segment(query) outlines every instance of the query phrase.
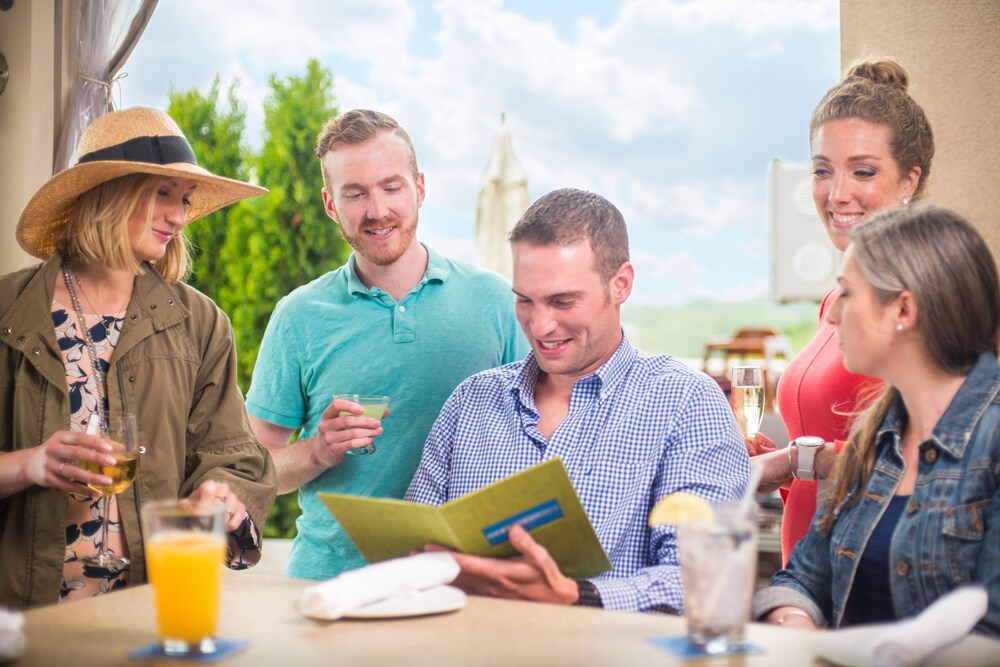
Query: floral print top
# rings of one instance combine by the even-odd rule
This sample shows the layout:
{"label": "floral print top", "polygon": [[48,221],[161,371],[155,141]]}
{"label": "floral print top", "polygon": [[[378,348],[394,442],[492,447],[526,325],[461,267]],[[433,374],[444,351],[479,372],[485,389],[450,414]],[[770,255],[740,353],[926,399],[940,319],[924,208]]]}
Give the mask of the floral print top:
{"label": "floral print top", "polygon": [[[93,498],[69,493],[67,510],[66,541],[62,584],[60,590],[60,602],[103,594],[128,585],[129,569],[115,570],[85,565],[79,559],[97,554],[103,546],[100,542],[103,504],[109,501],[108,547],[117,555],[128,558],[128,544],[121,529],[116,496]],[[75,432],[85,432],[91,416],[97,412],[98,391],[86,339],[81,333],[76,315],[57,301],[53,301],[51,311],[56,337],[64,363],[70,402],[70,429]],[[124,311],[113,315],[84,314],[85,324],[89,329],[102,373],[107,372],[112,354],[120,336],[125,315]],[[232,569],[245,569],[257,563],[260,557],[260,540],[257,528],[247,514],[239,529],[228,533],[227,566]],[[109,409],[106,397],[103,409]]]}

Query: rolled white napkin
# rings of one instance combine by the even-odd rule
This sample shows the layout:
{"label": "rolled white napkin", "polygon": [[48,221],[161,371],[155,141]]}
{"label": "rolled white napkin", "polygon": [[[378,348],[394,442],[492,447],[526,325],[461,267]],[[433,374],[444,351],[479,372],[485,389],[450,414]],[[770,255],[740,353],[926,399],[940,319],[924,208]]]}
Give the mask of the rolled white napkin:
{"label": "rolled white napkin", "polygon": [[976,624],[986,613],[988,606],[988,594],[986,589],[980,586],[968,586],[958,588],[935,601],[916,617],[893,624],[873,638],[868,645],[868,663],[873,667],[911,667],[917,665],[931,653],[968,635]]}
{"label": "rolled white napkin", "polygon": [[449,553],[423,553],[408,557],[384,561],[346,572],[332,579],[310,586],[304,590],[299,603],[299,611],[308,617],[330,620],[335,620],[350,612],[368,604],[449,583],[455,579],[460,571],[459,565]]}
{"label": "rolled white napkin", "polygon": [[13,659],[19,656],[24,647],[26,639],[23,631],[24,617],[21,612],[0,607],[0,661],[5,661]]}

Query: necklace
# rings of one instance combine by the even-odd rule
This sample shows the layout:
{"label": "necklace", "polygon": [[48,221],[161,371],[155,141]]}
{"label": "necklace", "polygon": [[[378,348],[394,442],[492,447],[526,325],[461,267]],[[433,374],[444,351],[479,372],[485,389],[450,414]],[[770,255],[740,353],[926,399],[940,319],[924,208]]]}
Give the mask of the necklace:
{"label": "necklace", "polygon": [[92,369],[95,377],[98,397],[97,409],[99,424],[105,424],[104,408],[105,396],[104,388],[105,384],[105,378],[100,366],[95,344],[92,336],[86,324],[82,308],[74,282],[74,276],[69,267],[68,259],[64,257],[61,266],[65,283],[79,324],[82,330],[90,357]]}
{"label": "necklace", "polygon": [[[112,316],[106,317],[100,314],[93,304],[83,287],[82,282],[78,275],[70,274],[79,290],[90,307],[94,317],[102,326],[105,332],[106,339],[110,338],[112,329],[117,318]],[[132,294],[130,294],[123,305],[114,312],[116,314],[126,309]]]}

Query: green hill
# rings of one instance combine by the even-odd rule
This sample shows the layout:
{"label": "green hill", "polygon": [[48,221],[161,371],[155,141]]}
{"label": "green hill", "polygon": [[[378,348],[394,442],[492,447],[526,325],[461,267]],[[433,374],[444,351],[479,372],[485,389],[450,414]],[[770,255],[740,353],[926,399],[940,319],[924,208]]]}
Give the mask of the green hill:
{"label": "green hill", "polygon": [[665,307],[622,306],[622,319],[631,341],[650,354],[670,354],[678,357],[701,358],[707,341],[712,337],[725,336],[745,327],[770,327],[790,337],[795,353],[806,344],[816,328],[819,304],[814,302],[797,302],[782,304],[766,299],[738,302],[696,301],[679,308]]}

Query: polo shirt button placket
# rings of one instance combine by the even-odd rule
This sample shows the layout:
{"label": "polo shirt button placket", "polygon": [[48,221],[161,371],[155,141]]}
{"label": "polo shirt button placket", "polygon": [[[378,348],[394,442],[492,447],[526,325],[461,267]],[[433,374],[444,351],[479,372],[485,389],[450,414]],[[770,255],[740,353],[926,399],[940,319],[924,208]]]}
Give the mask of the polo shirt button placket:
{"label": "polo shirt button placket", "polygon": [[395,343],[408,343],[415,341],[415,330],[416,328],[414,316],[412,309],[400,303],[396,303],[393,308],[393,337]]}

